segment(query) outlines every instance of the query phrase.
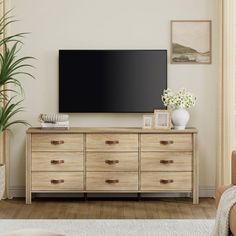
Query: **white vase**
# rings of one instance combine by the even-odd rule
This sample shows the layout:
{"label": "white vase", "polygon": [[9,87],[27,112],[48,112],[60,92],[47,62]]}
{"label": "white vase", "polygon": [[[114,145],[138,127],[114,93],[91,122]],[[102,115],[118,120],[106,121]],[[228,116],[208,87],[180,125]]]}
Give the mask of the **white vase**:
{"label": "white vase", "polygon": [[189,120],[190,114],[189,116],[189,112],[186,109],[182,108],[178,108],[174,110],[171,115],[171,119],[174,126],[174,129],[179,130],[184,130]]}
{"label": "white vase", "polygon": [[4,198],[3,197],[5,189],[5,165],[0,164],[0,200]]}

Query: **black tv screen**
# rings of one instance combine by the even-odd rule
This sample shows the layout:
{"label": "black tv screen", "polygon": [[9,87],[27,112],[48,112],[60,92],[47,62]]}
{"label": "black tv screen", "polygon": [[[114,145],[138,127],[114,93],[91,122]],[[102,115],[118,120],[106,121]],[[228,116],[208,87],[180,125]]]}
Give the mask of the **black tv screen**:
{"label": "black tv screen", "polygon": [[163,91],[167,86],[167,50],[59,50],[59,112],[75,113],[76,112],[124,112],[129,113],[140,112],[144,113],[153,112],[154,109],[165,109],[161,100],[161,95]]}

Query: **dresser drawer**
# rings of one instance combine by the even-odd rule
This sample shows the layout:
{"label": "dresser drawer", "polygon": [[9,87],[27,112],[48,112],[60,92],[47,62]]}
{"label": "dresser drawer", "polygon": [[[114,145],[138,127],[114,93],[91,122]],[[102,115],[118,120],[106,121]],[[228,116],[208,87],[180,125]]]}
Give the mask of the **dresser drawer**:
{"label": "dresser drawer", "polygon": [[138,134],[87,134],[86,137],[86,145],[87,151],[138,151]]}
{"label": "dresser drawer", "polygon": [[141,190],[146,191],[170,191],[174,190],[179,191],[191,191],[192,189],[192,172],[142,172],[141,175]]}
{"label": "dresser drawer", "polygon": [[190,152],[142,152],[141,155],[141,170],[144,171],[192,171],[192,153]]}
{"label": "dresser drawer", "polygon": [[83,153],[81,152],[32,152],[32,171],[83,171]]}
{"label": "dresser drawer", "polygon": [[192,151],[192,135],[190,134],[142,134],[141,137],[141,151]]}
{"label": "dresser drawer", "polygon": [[67,190],[76,191],[83,190],[83,172],[32,172],[32,191],[58,191]]}
{"label": "dresser drawer", "polygon": [[86,181],[86,190],[91,191],[131,191],[138,190],[138,173],[136,172],[87,172]]}
{"label": "dresser drawer", "polygon": [[82,151],[83,149],[83,135],[81,134],[33,134],[32,137],[32,151]]}
{"label": "dresser drawer", "polygon": [[87,151],[138,151],[138,135],[136,134],[87,134],[86,137],[86,145]]}
{"label": "dresser drawer", "polygon": [[105,152],[100,153],[92,152],[88,152],[86,156],[86,170],[89,171],[138,171],[138,152],[134,153],[130,152],[124,153],[115,153]]}

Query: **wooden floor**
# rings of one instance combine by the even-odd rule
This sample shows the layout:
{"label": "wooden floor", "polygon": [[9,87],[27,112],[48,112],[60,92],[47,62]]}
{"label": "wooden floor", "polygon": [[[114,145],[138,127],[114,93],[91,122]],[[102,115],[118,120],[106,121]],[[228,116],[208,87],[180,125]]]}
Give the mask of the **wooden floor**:
{"label": "wooden floor", "polygon": [[40,198],[33,201],[32,205],[25,205],[24,199],[17,199],[0,201],[0,218],[3,219],[211,219],[215,217],[215,204],[214,199],[208,198],[202,198],[199,205],[193,205],[190,198],[176,198],[178,199],[169,198],[154,200],[143,200],[139,201],[135,200],[89,200],[85,201],[76,199],[53,199],[49,198],[45,199]]}

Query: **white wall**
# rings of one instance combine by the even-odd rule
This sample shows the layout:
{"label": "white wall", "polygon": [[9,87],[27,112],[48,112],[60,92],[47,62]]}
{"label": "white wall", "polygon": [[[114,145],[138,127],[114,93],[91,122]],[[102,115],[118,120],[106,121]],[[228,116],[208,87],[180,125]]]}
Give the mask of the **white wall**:
{"label": "white wall", "polygon": [[[22,54],[36,57],[34,73],[38,80],[25,79],[23,83],[25,90],[25,106],[27,111],[20,116],[35,126],[39,125],[37,119],[39,113],[52,113],[58,111],[58,49],[166,49],[170,50],[170,20],[212,20],[212,35],[213,63],[209,65],[176,65],[168,64],[168,86],[174,89],[185,87],[195,93],[198,99],[196,107],[191,110],[191,119],[189,125],[199,128],[200,184],[203,188],[215,187],[215,173],[217,142],[216,138],[217,124],[217,113],[219,52],[217,35],[219,26],[217,16],[217,1],[213,0],[83,0],[11,0],[9,5],[14,8],[14,13],[20,21],[10,28],[12,32],[32,32],[26,39]],[[77,114],[71,116],[71,122],[73,126],[141,126],[142,114]],[[25,127],[14,127],[11,147],[11,187],[17,187],[24,186],[25,142]]]}

